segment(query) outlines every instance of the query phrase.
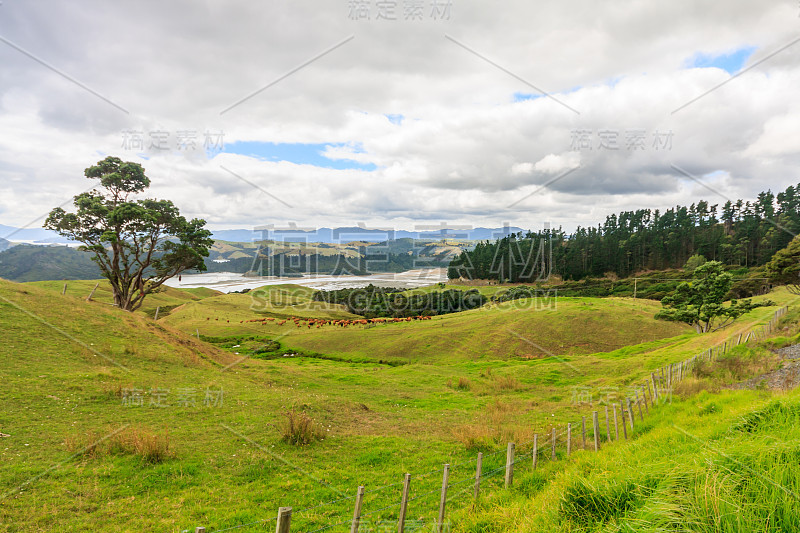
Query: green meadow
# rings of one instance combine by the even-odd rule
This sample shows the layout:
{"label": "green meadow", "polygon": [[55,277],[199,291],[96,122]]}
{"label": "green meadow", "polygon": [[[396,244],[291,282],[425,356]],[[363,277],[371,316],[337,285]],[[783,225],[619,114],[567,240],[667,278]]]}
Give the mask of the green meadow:
{"label": "green meadow", "polygon": [[[305,319],[358,320],[342,307],[311,301],[312,290],[288,284],[242,294],[168,288],[148,298],[142,310],[127,314],[112,307],[108,285],[101,283],[91,303],[85,300],[97,282],[62,282],[13,283],[0,280],[1,377],[0,444],[0,531],[191,531],[202,525],[209,531],[272,529],[278,506],[293,506],[292,531],[348,531],[356,486],[366,486],[364,531],[379,531],[396,518],[403,473],[412,473],[410,521],[427,532],[437,516],[442,464],[453,464],[448,512],[451,531],[791,531],[797,524],[798,417],[800,402],[795,392],[730,391],[726,387],[779,365],[769,348],[793,343],[798,333],[794,311],[781,319],[779,337],[738,347],[726,356],[737,364],[719,364],[681,383],[669,403],[653,409],[628,442],[606,443],[600,453],[580,451],[556,461],[542,460],[537,470],[521,460],[513,490],[501,487],[506,443],[513,440],[525,454],[532,439],[601,408],[603,395],[622,394],[665,364],[679,362],[771,319],[778,306],[791,305],[796,297],[781,289],[767,295],[777,306],[757,308],[725,330],[700,336],[684,325],[653,320],[658,302],[626,298],[559,298],[553,302],[515,301],[421,321],[382,324],[309,327]],[[483,495],[474,506],[470,487],[477,452],[485,453]],[[305,429],[288,433],[289,422]]]}

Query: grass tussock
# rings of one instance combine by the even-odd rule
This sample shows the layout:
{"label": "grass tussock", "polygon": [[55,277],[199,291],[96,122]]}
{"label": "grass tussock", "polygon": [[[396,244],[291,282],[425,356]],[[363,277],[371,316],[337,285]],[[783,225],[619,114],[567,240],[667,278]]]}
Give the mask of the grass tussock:
{"label": "grass tussock", "polygon": [[621,481],[611,481],[603,483],[594,484],[585,478],[578,478],[567,487],[562,494],[559,504],[559,514],[568,522],[584,526],[606,523],[613,519],[623,516],[639,505],[643,498],[643,486],[636,484],[629,480]]}
{"label": "grass tussock", "polygon": [[455,439],[459,441],[467,450],[492,450],[504,446],[509,442],[530,442],[533,438],[533,430],[521,422],[518,415],[525,409],[520,404],[512,402],[502,402],[498,400],[487,405],[475,423],[463,424],[454,428],[452,433]]}
{"label": "grass tussock", "polygon": [[168,430],[160,433],[144,428],[128,428],[118,433],[92,431],[70,436],[65,441],[65,445],[71,453],[87,458],[96,458],[105,456],[126,455],[132,455],[140,457],[147,464],[158,464],[174,456]]}
{"label": "grass tussock", "polygon": [[313,418],[303,411],[297,411],[293,409],[285,412],[285,418],[282,430],[282,440],[289,444],[301,446],[309,444],[321,438],[314,421]]}
{"label": "grass tussock", "polygon": [[673,393],[680,398],[683,399],[693,396],[704,390],[714,390],[708,380],[704,380],[690,375],[679,382],[674,386]]}
{"label": "grass tussock", "polygon": [[496,389],[500,391],[518,390],[522,388],[522,384],[516,377],[512,376],[498,376],[493,380],[493,384]]}
{"label": "grass tussock", "polygon": [[466,391],[470,390],[472,385],[470,380],[464,377],[460,377],[455,382],[451,379],[447,381],[447,386],[452,389]]}
{"label": "grass tussock", "polygon": [[693,369],[691,375],[687,381],[691,382],[692,378],[706,382],[704,388],[711,390],[717,390],[723,386],[743,381],[769,372],[777,368],[780,363],[780,359],[778,355],[762,346],[749,346],[741,345],[734,348],[718,359],[710,362],[706,361],[697,363]]}

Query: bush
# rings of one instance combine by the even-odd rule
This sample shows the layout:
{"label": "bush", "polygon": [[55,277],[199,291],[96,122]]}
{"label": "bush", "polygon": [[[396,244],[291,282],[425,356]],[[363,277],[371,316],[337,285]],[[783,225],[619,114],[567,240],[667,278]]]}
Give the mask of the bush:
{"label": "bush", "polygon": [[257,355],[274,352],[281,349],[281,344],[274,340],[270,340],[265,343],[253,349],[253,354]]}

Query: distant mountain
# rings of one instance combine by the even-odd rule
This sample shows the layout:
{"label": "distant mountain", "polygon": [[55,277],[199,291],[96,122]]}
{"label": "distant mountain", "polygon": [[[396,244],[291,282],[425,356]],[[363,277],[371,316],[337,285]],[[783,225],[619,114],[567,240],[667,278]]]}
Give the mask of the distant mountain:
{"label": "distant mountain", "polygon": [[92,254],[75,250],[64,246],[47,246],[20,244],[0,252],[0,277],[18,282],[69,279],[73,280],[84,279],[97,279],[102,277],[99,268],[90,258]]}
{"label": "distant mountain", "polygon": [[[288,227],[268,230],[234,229],[214,230],[212,234],[214,240],[232,242],[252,242],[267,239],[289,242],[324,243],[373,242],[391,241],[405,238],[430,240],[445,239],[470,241],[485,240],[493,241],[509,233],[526,231],[519,227],[456,229],[451,228],[435,229],[425,229],[417,231],[353,227],[317,228]],[[8,241],[50,244],[65,244],[73,242],[55,232],[39,228],[29,228],[21,229],[0,224],[0,238]]]}
{"label": "distant mountain", "polygon": [[4,239],[12,242],[17,241],[37,242],[46,243],[60,243],[64,244],[72,242],[55,232],[41,228],[28,228],[22,229],[0,224],[0,239]]}
{"label": "distant mountain", "polygon": [[295,227],[265,229],[256,231],[243,229],[217,230],[213,232],[213,239],[231,242],[251,242],[263,240],[274,240],[288,242],[323,243],[374,242],[392,241],[405,238],[430,240],[445,239],[470,241],[481,240],[488,240],[493,241],[509,233],[516,233],[524,230],[518,227],[457,229],[449,228],[416,231],[364,228],[356,226],[354,227],[320,228],[316,229]]}
{"label": "distant mountain", "polygon": [[10,246],[10,242],[4,239],[0,238],[0,252],[1,252],[9,248]]}

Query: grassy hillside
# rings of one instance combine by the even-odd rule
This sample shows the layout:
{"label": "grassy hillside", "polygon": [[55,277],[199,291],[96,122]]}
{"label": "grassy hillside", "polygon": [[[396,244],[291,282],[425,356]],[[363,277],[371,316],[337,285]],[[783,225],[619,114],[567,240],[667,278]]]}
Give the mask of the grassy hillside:
{"label": "grassy hillside", "polygon": [[79,279],[94,279],[100,277],[100,271],[97,265],[90,259],[91,255],[65,246],[40,246],[21,244],[0,252],[0,277],[20,282],[39,280]]}
{"label": "grassy hillside", "polygon": [[612,531],[773,532],[800,531],[800,394],[796,391],[775,394],[768,391],[704,391],[694,396],[678,397],[655,413],[636,429],[634,440],[608,446],[601,453],[579,452],[564,461],[546,463],[534,472],[526,462],[519,471],[516,490],[496,492],[483,500],[479,506],[458,512],[453,519],[459,523],[458,530],[468,532],[608,532]]}
{"label": "grassy hillside", "polygon": [[561,298],[548,302],[547,308],[537,310],[537,301],[520,300],[466,312],[435,317],[431,320],[372,326],[352,326],[344,328],[331,325],[318,328],[297,327],[294,322],[240,323],[260,316],[321,316],[333,318],[359,318],[348,314],[340,307],[309,301],[311,290],[283,286],[191,303],[173,311],[165,322],[189,333],[199,330],[204,335],[236,335],[247,333],[286,335],[286,344],[294,348],[344,357],[433,362],[455,359],[480,361],[514,359],[539,359],[551,353],[559,355],[576,355],[611,351],[633,344],[647,343],[689,333],[689,327],[652,319],[660,305],[651,301],[623,299]]}
{"label": "grassy hillside", "polygon": [[[238,531],[264,531],[279,505],[290,505],[299,510],[352,495],[358,483],[368,486],[365,513],[396,503],[403,472],[415,472],[413,515],[429,522],[436,514],[440,464],[452,463],[454,479],[470,475],[476,450],[487,451],[486,469],[500,465],[506,440],[522,442],[592,411],[592,405],[576,403],[577,385],[595,391],[623,388],[665,362],[680,360],[734,332],[700,337],[692,333],[600,353],[534,359],[464,358],[455,342],[432,364],[413,363],[395,367],[371,362],[345,362],[298,356],[264,360],[243,357],[234,344],[222,351],[172,327],[183,310],[196,309],[197,317],[187,314],[189,332],[201,318],[209,332],[249,331],[234,318],[296,312],[300,309],[276,309],[279,299],[253,312],[248,294],[218,296],[185,302],[186,295],[160,294],[186,303],[156,323],[145,315],[123,313],[101,300],[85,302],[91,282],[60,295],[60,285],[16,284],[0,280],[0,328],[3,332],[0,407],[0,449],[0,531],[59,530],[82,531],[185,531],[204,524],[211,532],[254,522]],[[352,515],[352,500],[298,512],[292,530],[309,531]],[[286,413],[292,409],[313,418],[316,438],[302,447],[285,443]],[[441,337],[460,326],[442,320],[347,330],[356,338],[374,329],[405,328],[422,343],[434,338],[423,326],[436,323]],[[612,305],[637,319],[637,302],[603,300],[564,304],[565,317],[593,316],[595,306]],[[487,510],[509,508],[512,518],[526,505],[516,496],[499,494]],[[501,531],[474,517],[462,516],[453,530]],[[757,308],[738,327],[767,320],[773,310]],[[278,326],[251,326],[266,337],[282,334]],[[301,303],[310,293],[300,287],[283,287]],[[464,493],[453,500],[453,508],[470,503]],[[529,336],[546,326],[544,322],[531,322]],[[515,317],[513,308],[485,311]],[[770,296],[781,303],[792,299],[786,292]],[[394,516],[392,509],[373,514],[370,519]],[[461,319],[478,326],[480,321],[466,313]],[[341,316],[340,310],[306,311]],[[319,331],[303,329],[311,340]],[[291,346],[292,335],[278,340]],[[548,322],[562,320],[556,313]]]}
{"label": "grassy hillside", "polygon": [[[195,301],[214,296],[218,296],[224,294],[213,289],[203,288],[178,289],[164,285],[157,292],[146,297],[139,311],[153,318],[157,307],[161,308],[159,312],[160,317],[167,316],[171,310],[188,302]],[[58,280],[29,282],[25,285],[39,287],[60,294],[64,291],[64,287],[66,283],[66,295],[85,299],[91,294],[95,286],[99,283],[97,289],[92,297],[94,301],[110,305],[114,302],[113,295],[110,283],[104,279],[94,279],[90,280],[76,280],[68,281]]]}

